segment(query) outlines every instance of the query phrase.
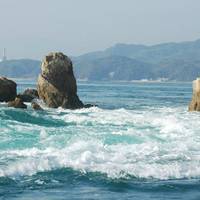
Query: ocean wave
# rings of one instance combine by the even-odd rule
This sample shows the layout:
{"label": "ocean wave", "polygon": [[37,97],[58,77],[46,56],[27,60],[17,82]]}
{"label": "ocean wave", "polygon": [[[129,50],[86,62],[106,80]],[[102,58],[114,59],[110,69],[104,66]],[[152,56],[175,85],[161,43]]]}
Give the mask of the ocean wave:
{"label": "ocean wave", "polygon": [[39,172],[51,171],[57,169],[66,168],[70,168],[84,172],[99,172],[106,175],[111,178],[126,178],[132,176],[139,178],[172,179],[176,179],[200,177],[200,158],[199,154],[200,144],[200,138],[199,131],[200,123],[199,116],[195,113],[187,113],[184,107],[169,108],[164,107],[150,107],[145,110],[129,110],[124,108],[112,110],[97,108],[83,109],[71,111],[62,109],[46,109],[42,113],[34,111],[29,108],[28,111],[15,110],[11,108],[2,108],[0,112],[1,125],[0,144],[0,176],[13,178],[26,175],[30,176]]}
{"label": "ocean wave", "polygon": [[199,177],[200,173],[199,165],[200,159],[199,155],[187,155],[178,149],[178,148],[164,154],[156,143],[136,145],[105,145],[97,141],[91,140],[93,141],[79,141],[74,143],[63,149],[47,148],[43,150],[35,148],[22,150],[4,151],[0,154],[3,159],[10,160],[7,166],[0,170],[0,176],[5,176],[14,177],[26,175],[32,175],[39,172],[49,171],[62,168],[70,168],[84,172],[99,172],[105,174],[111,178],[125,178],[129,176],[133,176],[139,178],[173,179]]}

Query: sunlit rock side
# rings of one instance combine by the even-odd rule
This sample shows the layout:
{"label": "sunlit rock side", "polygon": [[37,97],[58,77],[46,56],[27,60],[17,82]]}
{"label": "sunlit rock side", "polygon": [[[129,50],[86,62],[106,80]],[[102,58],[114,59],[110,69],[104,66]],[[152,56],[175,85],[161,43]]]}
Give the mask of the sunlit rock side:
{"label": "sunlit rock side", "polygon": [[17,94],[17,89],[16,91],[17,85],[15,82],[4,77],[0,77],[0,102],[6,102],[14,100]]}
{"label": "sunlit rock side", "polygon": [[197,78],[197,79],[193,81],[193,93],[192,100],[189,106],[189,111],[200,111],[200,78]]}
{"label": "sunlit rock side", "polygon": [[62,53],[58,52],[54,53],[51,53],[45,57],[42,63],[41,70],[41,74],[39,75],[38,82],[38,90],[39,98],[43,100],[46,104],[48,107],[55,108],[61,107],[71,109],[75,109],[84,107],[84,105],[80,100],[77,94],[77,86],[75,76],[74,78],[73,67],[72,62],[69,57],[68,57]]}

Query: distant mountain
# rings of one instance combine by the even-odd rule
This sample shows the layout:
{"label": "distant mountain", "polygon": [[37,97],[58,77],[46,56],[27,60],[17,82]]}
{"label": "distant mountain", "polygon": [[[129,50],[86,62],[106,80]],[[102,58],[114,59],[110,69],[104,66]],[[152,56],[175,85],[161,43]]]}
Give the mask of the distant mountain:
{"label": "distant mountain", "polygon": [[74,61],[75,68],[75,72],[76,76],[80,79],[84,79],[86,78],[90,80],[96,80],[100,81],[105,80],[128,80],[128,81],[132,80],[151,79],[155,79],[156,77],[152,69],[153,69],[153,65],[139,61],[122,56],[108,56],[110,57],[101,58],[97,58],[93,60],[85,61],[84,60]]}
{"label": "distant mountain", "polygon": [[[128,44],[118,44],[103,51],[93,52],[82,55],[74,59],[75,66],[77,69],[76,73],[78,78],[90,78],[90,73],[95,73],[96,69],[95,66],[99,66],[99,70],[106,68],[110,68],[112,65],[112,71],[115,65],[117,70],[120,66],[116,64],[119,59],[118,56],[122,58],[123,56],[124,66],[121,61],[121,68],[124,68],[123,73],[127,75],[125,78],[121,74],[120,78],[115,76],[115,80],[120,80],[122,76],[126,80],[133,80],[146,79],[147,77],[151,77],[151,79],[157,79],[164,78],[169,80],[186,81],[190,81],[194,79],[200,75],[200,40],[190,42],[172,43],[160,44],[151,46]],[[116,59],[116,62],[112,60],[112,64],[110,67],[110,58]],[[140,72],[139,75],[136,72],[136,68]],[[106,77],[105,74],[100,78],[103,79]],[[103,64],[99,64],[102,60],[104,60]],[[85,73],[78,73],[83,70]],[[125,73],[127,68],[128,75]],[[128,62],[129,67],[126,68]],[[126,59],[130,61],[125,62]]]}
{"label": "distant mountain", "polygon": [[131,58],[145,62],[153,63],[157,63],[162,62],[165,60],[179,59],[194,60],[198,58],[199,60],[200,56],[200,40],[196,40],[196,41],[189,42],[171,43],[166,43],[157,45],[149,46],[142,45],[128,44],[118,44],[103,51],[88,53],[78,57],[78,59],[83,60],[90,60],[104,57],[113,56],[124,56],[130,58]]}
{"label": "distant mountain", "polygon": [[[157,79],[164,78],[169,80],[186,81],[191,81],[200,75],[200,40],[190,42],[170,43],[150,46],[129,44],[118,44],[103,51],[92,52],[76,57],[72,57],[74,65],[75,74],[78,79],[97,80],[101,81],[104,80],[124,80],[128,81],[132,80],[151,79]],[[40,69],[40,62],[33,60],[24,59],[20,60],[15,60],[0,62],[0,75],[11,77],[34,77],[38,76]]]}
{"label": "distant mountain", "polygon": [[29,59],[21,59],[19,60],[9,60],[1,62],[0,63],[0,76],[3,76],[17,78],[34,78],[39,74],[40,70],[40,61],[33,60]]}

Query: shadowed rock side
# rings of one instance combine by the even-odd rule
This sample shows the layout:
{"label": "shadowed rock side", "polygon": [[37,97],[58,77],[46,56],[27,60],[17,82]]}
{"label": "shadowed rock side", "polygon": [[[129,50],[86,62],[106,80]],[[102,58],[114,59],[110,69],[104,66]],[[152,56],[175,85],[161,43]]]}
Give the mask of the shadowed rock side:
{"label": "shadowed rock side", "polygon": [[17,84],[15,82],[4,77],[0,77],[0,102],[6,102],[14,100],[17,94],[16,87],[17,89]]}
{"label": "shadowed rock side", "polygon": [[41,74],[39,75],[38,82],[38,90],[39,98],[43,100],[46,104],[48,107],[55,108],[61,107],[71,109],[75,109],[84,107],[84,104],[82,103],[77,95],[77,87],[76,80],[74,76],[72,62],[67,56],[61,53],[51,53],[45,57],[42,63],[41,70]]}
{"label": "shadowed rock side", "polygon": [[200,111],[200,79],[195,79],[197,80],[193,81],[193,93],[192,100],[189,106],[189,111]]}

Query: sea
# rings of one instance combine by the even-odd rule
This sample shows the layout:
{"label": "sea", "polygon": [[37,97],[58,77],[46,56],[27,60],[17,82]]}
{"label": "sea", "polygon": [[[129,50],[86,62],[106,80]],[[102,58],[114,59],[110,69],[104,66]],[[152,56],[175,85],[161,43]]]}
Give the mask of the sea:
{"label": "sea", "polygon": [[[94,200],[124,200],[128,199],[145,200],[200,200],[200,113],[194,112],[188,112],[188,107],[192,94],[192,83],[140,82],[89,82],[78,82],[78,95],[83,102],[99,105],[91,108],[75,110],[53,109],[48,108],[40,101],[44,111],[34,111],[28,103],[28,110],[8,108],[5,103],[0,103],[0,200],[71,200],[75,199]],[[36,80],[17,80],[19,93],[28,88],[36,88]]]}

